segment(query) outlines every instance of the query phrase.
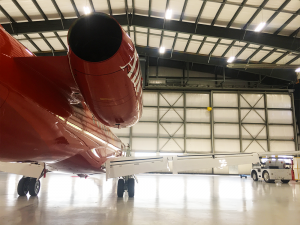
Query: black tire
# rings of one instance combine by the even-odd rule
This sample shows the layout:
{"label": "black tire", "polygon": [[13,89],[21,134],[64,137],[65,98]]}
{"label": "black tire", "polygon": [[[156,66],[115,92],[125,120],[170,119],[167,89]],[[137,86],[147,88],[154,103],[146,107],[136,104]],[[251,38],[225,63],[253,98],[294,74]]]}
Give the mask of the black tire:
{"label": "black tire", "polygon": [[264,171],[263,174],[263,178],[266,183],[271,183],[274,181],[272,180],[271,180],[268,172],[266,171]]}
{"label": "black tire", "polygon": [[283,183],[289,183],[290,180],[282,180]]}
{"label": "black tire", "polygon": [[37,196],[38,192],[39,194],[40,188],[40,180],[39,180],[35,178],[31,178],[29,184],[29,194],[32,196]]}
{"label": "black tire", "polygon": [[256,171],[253,171],[251,175],[251,176],[253,180],[254,181],[258,181],[258,176]]}
{"label": "black tire", "polygon": [[123,197],[124,189],[124,180],[123,179],[119,179],[118,181],[117,192],[117,196],[119,197]]}
{"label": "black tire", "polygon": [[134,178],[129,178],[128,181],[128,193],[129,197],[134,197],[134,195],[135,189],[134,191],[135,187],[135,182]]}
{"label": "black tire", "polygon": [[30,178],[28,177],[24,178],[21,178],[19,182],[17,187],[17,191],[18,195],[23,196],[27,195],[29,187]]}

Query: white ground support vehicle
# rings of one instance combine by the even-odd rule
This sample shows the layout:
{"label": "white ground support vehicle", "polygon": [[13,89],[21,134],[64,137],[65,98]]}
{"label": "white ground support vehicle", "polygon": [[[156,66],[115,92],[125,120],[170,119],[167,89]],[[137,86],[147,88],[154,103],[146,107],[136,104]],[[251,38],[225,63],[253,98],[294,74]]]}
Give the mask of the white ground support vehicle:
{"label": "white ground support vehicle", "polygon": [[254,181],[258,181],[258,179],[263,179],[265,182],[270,183],[275,181],[276,180],[280,180],[284,183],[288,183],[292,178],[291,163],[291,159],[281,158],[260,158],[260,163],[254,164],[252,164],[251,176]]}

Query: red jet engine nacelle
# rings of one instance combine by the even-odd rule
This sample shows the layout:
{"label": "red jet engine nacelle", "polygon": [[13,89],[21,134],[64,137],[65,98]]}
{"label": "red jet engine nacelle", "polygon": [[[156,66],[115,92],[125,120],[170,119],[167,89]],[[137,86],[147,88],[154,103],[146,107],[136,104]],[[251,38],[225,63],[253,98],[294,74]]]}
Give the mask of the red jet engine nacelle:
{"label": "red jet engine nacelle", "polygon": [[111,127],[126,127],[134,125],[140,119],[142,112],[142,81],[140,65],[135,47],[130,38],[114,18],[102,13],[93,13],[79,18],[75,21],[69,30],[68,37],[69,51],[68,55],[70,63],[71,70],[75,80],[86,103],[93,114],[102,123]]}

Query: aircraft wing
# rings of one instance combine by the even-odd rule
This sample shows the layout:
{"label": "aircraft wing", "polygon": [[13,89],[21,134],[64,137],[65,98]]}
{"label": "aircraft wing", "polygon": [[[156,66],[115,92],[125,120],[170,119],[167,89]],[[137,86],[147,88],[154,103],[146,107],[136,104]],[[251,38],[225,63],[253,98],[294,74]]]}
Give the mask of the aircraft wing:
{"label": "aircraft wing", "polygon": [[177,174],[179,172],[190,170],[206,169],[213,168],[222,168],[227,166],[256,163],[259,162],[259,155],[256,153],[241,153],[239,154],[218,154],[196,155],[175,155],[169,156],[147,157],[141,157],[137,158],[133,157],[111,158],[106,163],[106,179],[119,177],[141,173],[150,172],[154,172],[164,170],[170,168],[168,163],[172,162],[173,168],[173,174]]}

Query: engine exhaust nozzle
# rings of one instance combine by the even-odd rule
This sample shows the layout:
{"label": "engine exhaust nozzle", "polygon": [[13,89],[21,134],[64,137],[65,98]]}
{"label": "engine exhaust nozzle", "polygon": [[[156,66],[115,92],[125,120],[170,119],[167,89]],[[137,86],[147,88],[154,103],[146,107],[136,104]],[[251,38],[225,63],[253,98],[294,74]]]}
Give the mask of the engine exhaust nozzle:
{"label": "engine exhaust nozzle", "polygon": [[115,19],[106,14],[102,13],[91,13],[93,14],[86,15],[79,18],[75,21],[69,30],[68,37],[68,42],[71,49],[75,54],[75,55],[83,60],[90,62],[100,62],[108,59],[114,55],[118,50],[121,44],[122,40],[122,29]]}

